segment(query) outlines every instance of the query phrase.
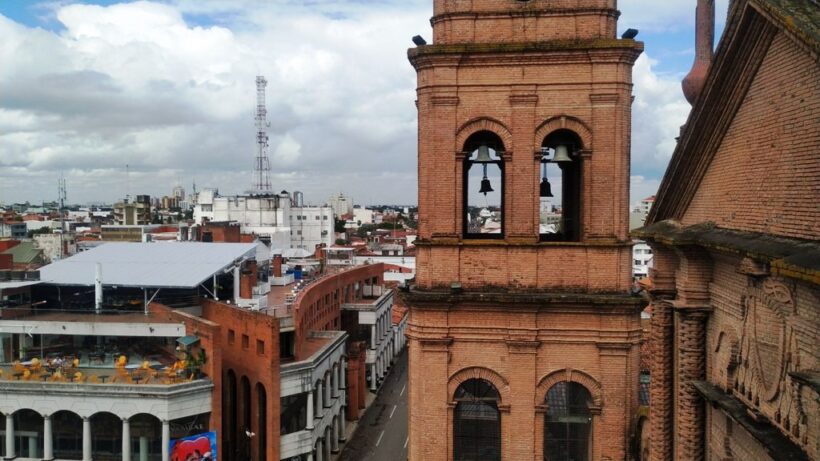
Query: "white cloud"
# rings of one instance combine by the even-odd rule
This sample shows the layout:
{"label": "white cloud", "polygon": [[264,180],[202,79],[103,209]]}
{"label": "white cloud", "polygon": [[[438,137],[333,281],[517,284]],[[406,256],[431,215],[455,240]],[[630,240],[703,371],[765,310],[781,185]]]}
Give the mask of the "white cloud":
{"label": "white cloud", "polygon": [[[62,171],[68,176],[70,201],[113,200],[123,195],[122,187],[88,188],[88,182],[99,184],[101,172],[120,178],[125,164],[132,166],[132,193],[168,194],[171,186],[150,175],[181,177],[186,184],[195,176],[228,192],[245,190],[250,179],[256,147],[253,120],[256,74],[267,76],[272,170],[291,172],[323,186],[312,199],[319,203],[333,190],[358,191],[384,186],[386,200],[414,202],[415,181],[404,189],[393,189],[390,174],[415,173],[415,143],[414,72],[403,54],[413,34],[429,30],[427,3],[382,5],[377,9],[341,2],[319,2],[309,9],[297,2],[261,3],[213,2],[181,2],[175,5],[139,1],[108,6],[53,4],[53,16],[63,28],[57,32],[25,27],[0,15],[0,84],[3,94],[0,111],[0,202],[51,196],[50,185]],[[215,14],[203,20],[230,17],[231,23],[199,26],[185,15]],[[351,182],[360,171],[375,174],[374,181]],[[289,188],[310,189],[290,183]]]}
{"label": "white cloud", "polygon": [[[687,29],[694,30],[696,0],[623,0],[617,3],[622,14],[619,23],[619,28],[624,29],[628,27],[635,28],[647,33],[667,33]],[[729,0],[715,0],[716,24],[720,27],[725,21]]]}
{"label": "white cloud", "polygon": [[664,75],[655,73],[652,69],[653,61],[648,55],[644,54],[638,58],[633,70],[633,78],[635,99],[632,108],[632,159],[633,171],[643,174],[650,174],[657,177],[663,173],[675,147],[675,139],[691,108],[683,96],[680,84],[681,77],[676,75]]}
{"label": "white cloud", "polygon": [[[404,53],[414,34],[430,37],[431,0],[383,1],[375,8],[370,2],[334,0],[226,1],[174,0],[170,3],[136,2],[102,6],[50,3],[57,31],[22,26],[0,15],[0,195],[0,201],[52,199],[56,194],[56,179],[62,172],[68,177],[69,201],[113,200],[124,196],[124,166],[131,165],[131,193],[168,194],[177,178],[187,186],[194,177],[201,186],[219,186],[224,193],[239,192],[249,186],[256,147],[253,120],[256,75],[266,75],[274,188],[305,191],[307,201],[317,203],[339,189],[364,201],[413,203],[416,199],[416,143],[415,74]],[[658,178],[669,159],[677,132],[689,109],[680,92],[679,75],[660,75],[652,70],[652,61],[645,55],[638,60],[634,73],[636,99],[633,108],[633,169],[636,175]],[[649,30],[691,25],[695,7],[691,1],[624,0],[619,5],[623,10],[622,24]]]}

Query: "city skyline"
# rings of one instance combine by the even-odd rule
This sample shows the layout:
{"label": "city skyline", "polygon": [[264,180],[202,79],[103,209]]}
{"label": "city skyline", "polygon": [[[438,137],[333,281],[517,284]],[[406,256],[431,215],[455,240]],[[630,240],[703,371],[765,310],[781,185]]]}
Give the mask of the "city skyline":
{"label": "city skyline", "polygon": [[[88,2],[83,4],[4,2],[0,7],[0,36],[5,44],[0,53],[9,65],[0,75],[0,86],[6,95],[0,104],[0,203],[56,200],[58,177],[66,176],[69,203],[113,202],[129,194],[166,195],[174,185],[216,187],[224,194],[241,193],[251,186],[254,151],[254,75],[265,75],[269,83],[270,152],[274,190],[303,190],[307,202],[320,203],[340,189],[364,205],[379,203],[416,204],[416,124],[412,73],[405,59],[411,36],[418,34],[432,41],[429,23],[431,4],[421,1],[375,3],[320,1],[304,7],[297,2],[277,2],[265,5],[239,2]],[[634,84],[631,204],[655,192],[688,110],[678,83],[692,64],[694,19],[689,2],[677,1],[658,7],[650,1],[621,1],[620,28],[637,27],[647,49],[635,65]],[[717,2],[719,35],[727,2]]]}

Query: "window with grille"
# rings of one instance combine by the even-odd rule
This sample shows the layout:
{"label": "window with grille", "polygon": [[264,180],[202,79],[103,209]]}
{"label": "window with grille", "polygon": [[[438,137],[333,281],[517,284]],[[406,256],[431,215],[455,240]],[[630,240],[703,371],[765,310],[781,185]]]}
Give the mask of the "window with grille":
{"label": "window with grille", "polygon": [[454,461],[493,461],[501,459],[500,414],[498,407],[499,393],[490,382],[480,379],[470,379],[461,384],[456,391],[454,398],[456,404],[453,421],[454,445]]}

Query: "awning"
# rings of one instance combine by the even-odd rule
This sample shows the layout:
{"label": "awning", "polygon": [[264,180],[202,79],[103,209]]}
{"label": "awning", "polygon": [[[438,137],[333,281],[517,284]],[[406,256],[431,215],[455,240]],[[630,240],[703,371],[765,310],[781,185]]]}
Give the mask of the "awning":
{"label": "awning", "polygon": [[199,337],[195,335],[188,335],[177,339],[176,342],[182,345],[187,348],[199,342]]}

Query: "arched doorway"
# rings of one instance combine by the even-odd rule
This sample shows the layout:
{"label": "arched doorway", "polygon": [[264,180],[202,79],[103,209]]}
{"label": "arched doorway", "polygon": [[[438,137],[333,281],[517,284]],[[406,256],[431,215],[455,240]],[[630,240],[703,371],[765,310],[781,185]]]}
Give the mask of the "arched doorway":
{"label": "arched doorway", "polygon": [[257,427],[256,436],[258,444],[258,461],[266,461],[267,436],[267,399],[265,387],[262,383],[256,383],[257,403],[258,412],[257,419]]}
{"label": "arched doorway", "polygon": [[488,381],[481,379],[469,379],[462,383],[455,391],[454,399],[456,403],[453,420],[454,454],[454,461],[492,461],[501,459],[501,430],[500,413],[498,407],[500,396],[496,388]]}
{"label": "arched doorway", "polygon": [[21,409],[13,414],[14,428],[15,452],[19,458],[42,458],[44,419],[42,415],[35,411],[30,409]]}
{"label": "arched doorway", "polygon": [[6,427],[6,418],[5,414],[0,413],[0,434],[0,449],[0,458],[6,455],[5,435]]}
{"label": "arched doorway", "polygon": [[592,415],[590,409],[593,400],[588,390],[582,385],[576,382],[564,381],[556,384],[548,391],[546,399],[547,411],[545,416],[544,449],[544,461],[590,461],[590,455],[592,430],[591,423]]}
{"label": "arched doorway", "polygon": [[82,432],[83,423],[82,418],[78,414],[65,410],[58,411],[51,415],[53,439],[53,455],[55,459],[82,459]]}
{"label": "arched doorway", "polygon": [[162,446],[162,423],[158,418],[152,415],[142,413],[133,416],[129,419],[130,431],[131,460],[136,461],[161,461],[163,451],[168,449]]}
{"label": "arched doorway", "polygon": [[106,412],[101,412],[92,415],[90,419],[91,429],[91,439],[93,456],[95,461],[119,461],[122,457],[122,419],[114,414]]}
{"label": "arched doorway", "polygon": [[252,432],[252,424],[251,389],[250,382],[246,375],[241,377],[240,384],[241,412],[241,422],[238,429],[240,431],[237,435],[237,440],[241,440],[241,444],[240,451],[242,455],[237,459],[247,460],[251,459],[251,441],[248,433]]}
{"label": "arched doorway", "polygon": [[223,449],[227,460],[233,460],[238,458],[237,447],[235,442],[237,431],[237,381],[235,373],[232,369],[228,369],[223,390],[222,422],[223,434]]}

